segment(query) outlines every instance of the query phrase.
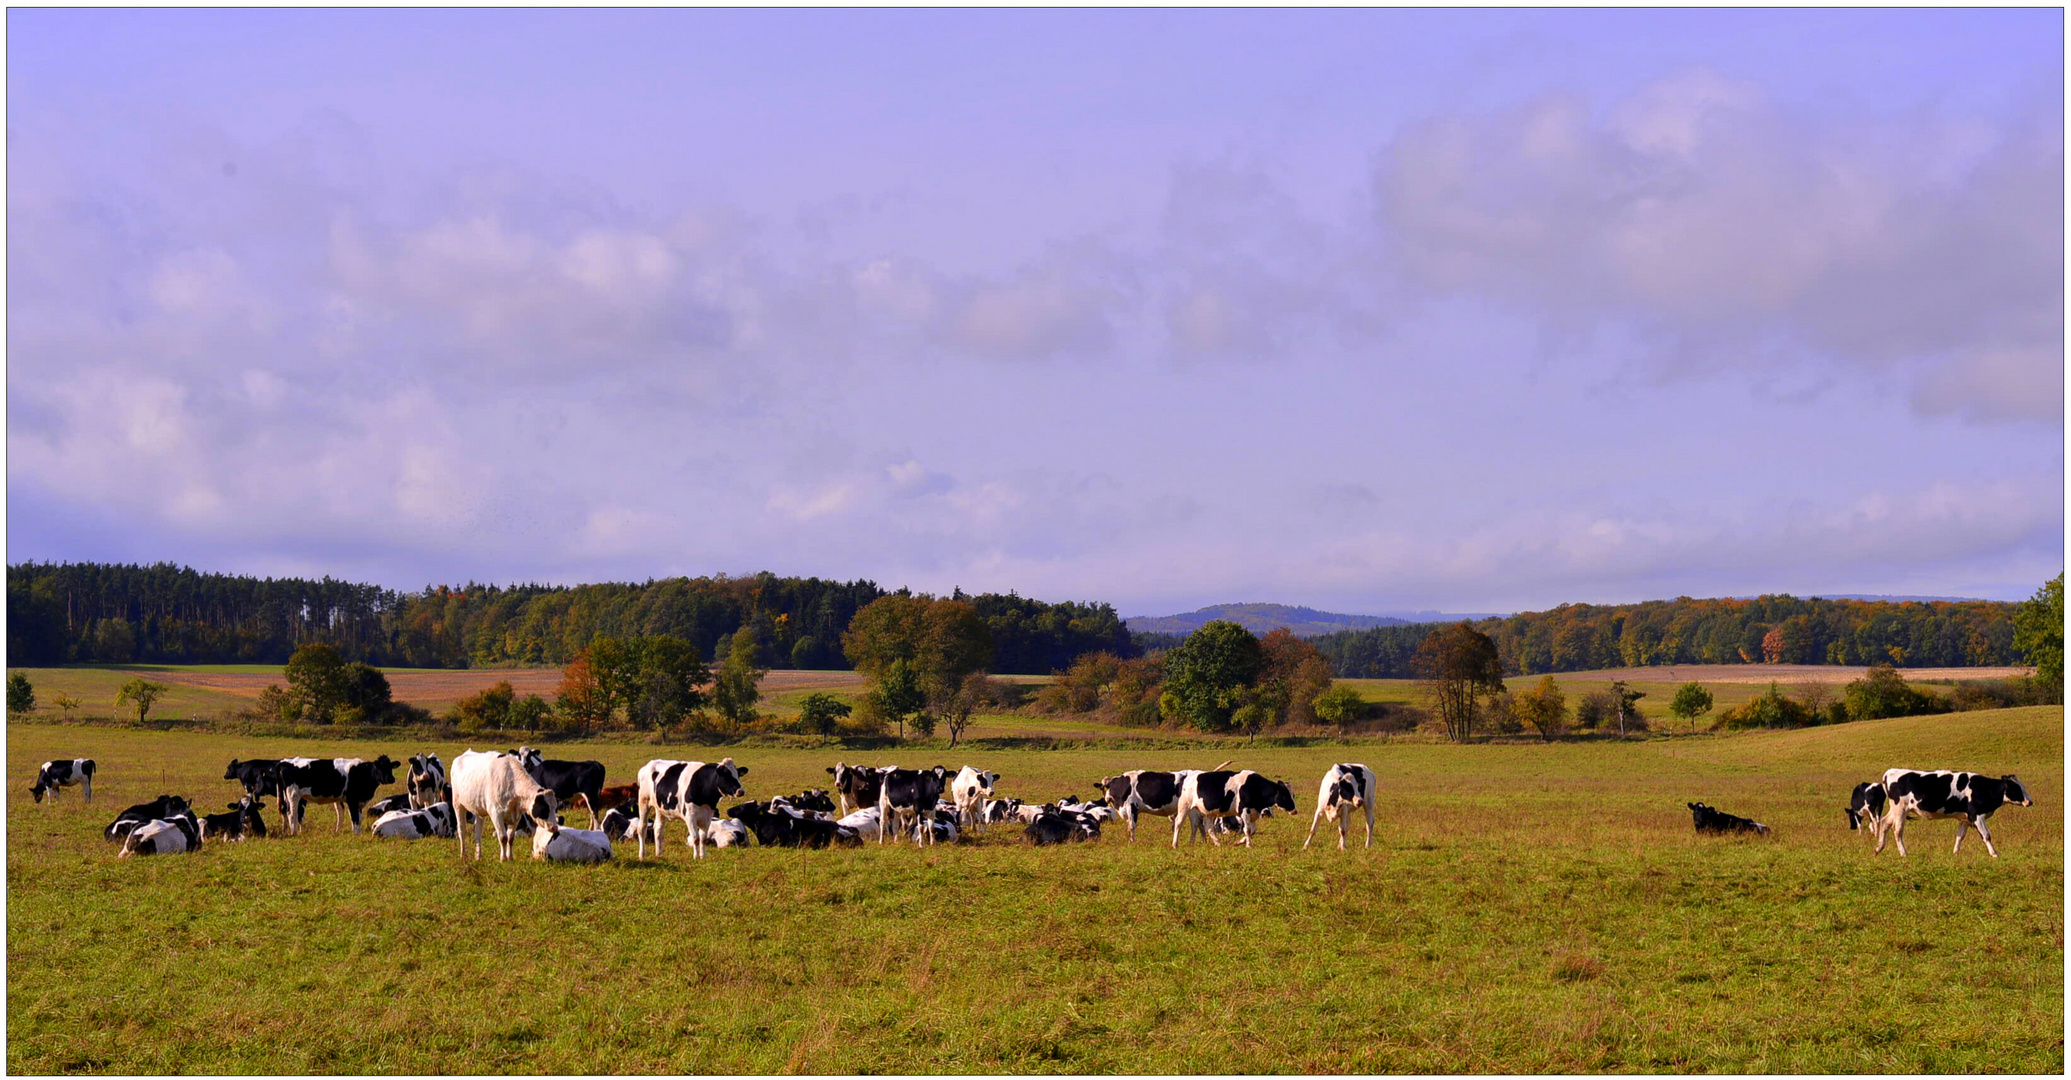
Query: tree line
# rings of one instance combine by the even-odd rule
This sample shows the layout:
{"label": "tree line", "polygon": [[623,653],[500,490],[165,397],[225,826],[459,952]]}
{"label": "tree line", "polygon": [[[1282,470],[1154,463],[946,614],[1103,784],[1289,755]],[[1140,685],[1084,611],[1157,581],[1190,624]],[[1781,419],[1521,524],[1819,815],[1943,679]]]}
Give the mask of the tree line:
{"label": "tree line", "polygon": [[[752,630],[753,665],[776,669],[851,667],[842,641],[856,612],[890,593],[873,582],[775,576],[670,578],[637,583],[430,586],[413,593],[348,582],[203,573],[181,566],[26,562],[8,567],[8,663],[22,667],[78,663],[286,663],[302,645],[327,644],[346,661],[385,667],[459,668],[526,664],[566,666],[599,639],[674,638],[685,642],[702,657],[717,660],[742,628]],[[952,598],[969,604],[986,625],[996,650],[986,666],[996,673],[1049,674],[1091,650],[1136,655],[1128,630],[1110,604],[1049,603],[1008,593],[967,596],[959,591]]]}
{"label": "tree line", "polygon": [[[1546,611],[1482,620],[1473,626],[1495,642],[1508,675],[1683,664],[1821,664],[1914,667],[2002,666],[2022,663],[2024,653],[2014,644],[2016,604],[1986,601],[1908,602],[1808,599],[1777,595],[1749,599],[1678,599],[1623,605],[1568,604]],[[1417,650],[1434,628],[1428,623],[1331,633],[1311,639],[1344,678],[1415,678]]]}

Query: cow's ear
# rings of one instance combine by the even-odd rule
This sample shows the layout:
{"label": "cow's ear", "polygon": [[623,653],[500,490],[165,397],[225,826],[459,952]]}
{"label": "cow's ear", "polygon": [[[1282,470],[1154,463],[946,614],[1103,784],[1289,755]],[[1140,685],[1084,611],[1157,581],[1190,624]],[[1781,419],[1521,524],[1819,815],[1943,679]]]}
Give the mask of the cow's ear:
{"label": "cow's ear", "polygon": [[750,771],[748,767],[744,766],[736,766],[735,771],[737,775],[745,775]]}

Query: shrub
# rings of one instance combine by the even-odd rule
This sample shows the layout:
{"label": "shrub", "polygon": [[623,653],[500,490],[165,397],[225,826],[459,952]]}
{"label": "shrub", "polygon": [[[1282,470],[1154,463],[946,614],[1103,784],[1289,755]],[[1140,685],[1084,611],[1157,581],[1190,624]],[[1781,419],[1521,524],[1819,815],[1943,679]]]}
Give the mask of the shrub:
{"label": "shrub", "polygon": [[1349,729],[1366,715],[1366,703],[1357,691],[1345,684],[1333,684],[1314,698],[1310,706],[1318,719],[1342,731]]}
{"label": "shrub", "polygon": [[1585,731],[1594,731],[1607,722],[1615,726],[1620,696],[1606,688],[1587,693],[1578,701],[1575,711],[1576,726]]}
{"label": "shrub", "polygon": [[538,730],[552,730],[554,726],[551,705],[538,694],[529,694],[512,703],[507,714],[507,724],[514,728]]}
{"label": "shrub", "polygon": [[1737,708],[1725,710],[1717,724],[1728,729],[1766,728],[1790,728],[1808,726],[1817,722],[1817,718],[1801,703],[1784,695],[1773,681],[1765,693]]}
{"label": "shrub", "polygon": [[32,684],[23,672],[17,671],[9,674],[7,681],[7,697],[6,706],[8,714],[25,714],[35,709],[36,699]]}
{"label": "shrub", "polygon": [[508,680],[503,680],[491,687],[458,702],[453,707],[450,718],[461,731],[472,734],[483,730],[509,727],[510,714],[515,698],[514,689]]}
{"label": "shrub", "polygon": [[1950,711],[1939,697],[1914,688],[1890,665],[1872,666],[1862,678],[1848,684],[1843,693],[1847,715],[1856,720],[1932,714]]}

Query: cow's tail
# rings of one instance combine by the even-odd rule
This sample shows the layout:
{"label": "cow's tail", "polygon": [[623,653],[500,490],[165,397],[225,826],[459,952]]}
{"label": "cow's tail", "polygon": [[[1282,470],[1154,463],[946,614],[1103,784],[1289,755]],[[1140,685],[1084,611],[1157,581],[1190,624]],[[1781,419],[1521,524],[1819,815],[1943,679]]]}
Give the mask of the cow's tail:
{"label": "cow's tail", "polygon": [[1212,769],[1206,771],[1220,771],[1232,764],[1234,759],[1230,759],[1222,762],[1217,765]]}

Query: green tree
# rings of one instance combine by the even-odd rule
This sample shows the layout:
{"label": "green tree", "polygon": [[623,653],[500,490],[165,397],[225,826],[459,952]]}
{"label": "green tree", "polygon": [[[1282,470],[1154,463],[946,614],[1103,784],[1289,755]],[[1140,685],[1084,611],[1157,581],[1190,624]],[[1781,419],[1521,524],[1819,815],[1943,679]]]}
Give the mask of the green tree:
{"label": "green tree", "polygon": [[1670,705],[1670,712],[1690,725],[1693,730],[1697,718],[1709,712],[1714,706],[1714,698],[1711,692],[1699,682],[1691,681],[1681,685]]}
{"label": "green tree", "polygon": [[1450,739],[1462,743],[1472,736],[1479,712],[1479,698],[1503,691],[1501,659],[1494,641],[1464,621],[1432,629],[1419,647],[1413,664],[1428,699],[1442,721]]}
{"label": "green tree", "polygon": [[980,707],[998,702],[1001,690],[1000,685],[983,672],[973,672],[965,677],[956,689],[939,703],[937,711],[950,736],[949,748],[953,749],[963,733],[967,730]]}
{"label": "green tree", "polygon": [[486,730],[499,730],[514,726],[509,719],[515,697],[514,688],[508,680],[502,680],[492,686],[455,703],[452,714],[453,721],[459,729],[470,734]]}
{"label": "green tree", "polygon": [[2023,602],[2015,611],[2013,644],[2036,669],[2035,680],[2061,700],[2064,681],[2064,574],[2060,574],[2047,582],[2028,600]]}
{"label": "green tree", "polygon": [[54,697],[53,702],[67,716],[81,704],[81,700],[61,692]]}
{"label": "green tree", "polygon": [[702,688],[712,682],[711,672],[691,641],[672,635],[654,635],[631,639],[623,644],[623,656],[610,681],[622,694],[629,722],[636,728],[657,730],[678,724],[707,703],[707,694]]}
{"label": "green tree", "polygon": [[1214,620],[1203,625],[1165,655],[1165,690],[1162,700],[1174,717],[1202,731],[1227,731],[1233,727],[1235,711],[1245,704],[1243,693],[1258,680],[1266,661],[1259,640],[1241,625],[1227,620]]}
{"label": "green tree", "polygon": [[900,725],[899,737],[903,739],[907,720],[920,714],[927,704],[927,699],[912,665],[904,659],[896,659],[880,671],[868,699],[873,711],[879,718],[894,720]]}
{"label": "green tree", "polygon": [[755,664],[758,649],[757,634],[753,627],[744,625],[729,640],[726,655],[714,680],[712,696],[715,709],[732,725],[744,725],[756,719],[755,703],[760,699],[758,683],[767,673]]}
{"label": "green tree", "polygon": [[1514,694],[1514,709],[1519,721],[1541,735],[1542,741],[1549,742],[1566,732],[1568,717],[1566,699],[1551,674],[1543,676],[1535,687]]}
{"label": "green tree", "polygon": [[541,695],[529,694],[512,702],[507,713],[507,722],[510,727],[528,730],[546,730],[552,721],[552,707]]}
{"label": "green tree", "polygon": [[[872,708],[881,718],[899,720],[902,734],[909,719],[922,734],[930,733],[938,714],[953,704],[968,676],[985,670],[993,657],[993,638],[988,624],[973,605],[962,600],[892,594],[880,598],[858,611],[843,637],[844,652],[857,669],[873,680]],[[906,679],[920,696],[920,703],[906,709]],[[896,668],[902,684],[887,694],[887,681]]]}
{"label": "green tree", "polygon": [[336,711],[346,705],[353,681],[352,674],[336,649],[328,644],[312,643],[298,648],[285,667],[284,673],[290,692],[301,700],[303,717],[316,723],[326,724],[331,722]]}
{"label": "green tree", "polygon": [[36,697],[32,683],[23,672],[14,671],[7,678],[7,711],[10,715],[30,713],[35,707]]}
{"label": "green tree", "polygon": [[133,626],[126,619],[117,617],[100,620],[96,627],[92,647],[93,656],[96,660],[113,663],[127,663],[133,660],[136,652],[136,638]]}
{"label": "green tree", "polygon": [[1635,707],[1637,700],[1646,697],[1645,693],[1629,689],[1623,680],[1612,682],[1611,691],[1617,698],[1616,708],[1620,737],[1624,736],[1627,732],[1629,722],[1638,730],[1645,730],[1644,718],[1640,717]]}
{"label": "green tree", "polygon": [[1337,683],[1317,695],[1312,702],[1312,710],[1319,719],[1343,731],[1354,725],[1365,713],[1365,702],[1357,691],[1345,684]]}
{"label": "green tree", "polygon": [[841,719],[851,714],[852,706],[825,692],[814,692],[799,701],[799,725],[802,730],[821,735],[823,746],[828,737],[836,733]]}
{"label": "green tree", "polygon": [[117,709],[127,705],[134,705],[137,710],[137,720],[142,722],[157,699],[170,688],[162,684],[151,682],[140,677],[131,679],[120,688],[115,702]]}
{"label": "green tree", "polygon": [[1890,665],[1871,666],[1864,676],[1850,683],[1844,688],[1843,697],[1848,716],[1856,720],[1922,715],[1950,711],[1939,699],[1913,687]]}
{"label": "green tree", "polygon": [[345,714],[355,721],[362,723],[378,723],[387,718],[393,708],[392,689],[384,673],[377,668],[362,662],[354,662],[346,665],[342,680]]}

